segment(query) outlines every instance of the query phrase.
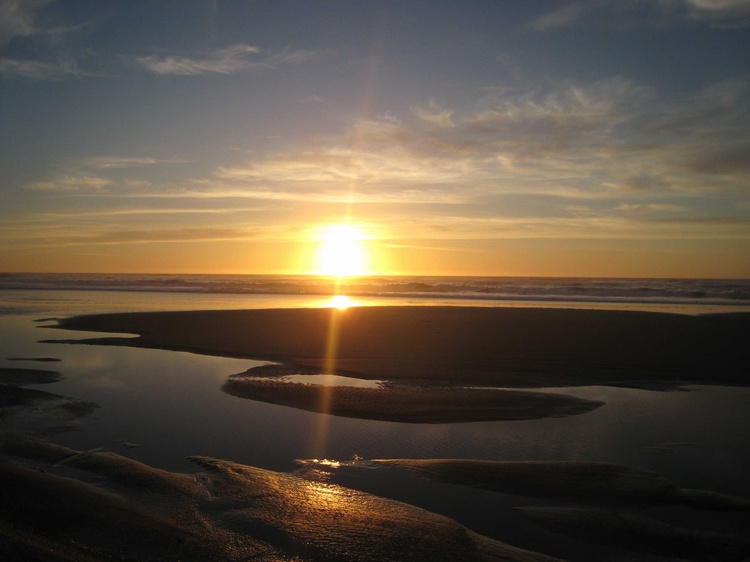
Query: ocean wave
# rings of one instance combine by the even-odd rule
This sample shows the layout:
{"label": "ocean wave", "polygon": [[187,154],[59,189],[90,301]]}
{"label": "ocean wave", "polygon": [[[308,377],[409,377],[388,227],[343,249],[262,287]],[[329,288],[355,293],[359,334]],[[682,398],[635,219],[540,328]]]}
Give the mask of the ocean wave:
{"label": "ocean wave", "polygon": [[385,276],[352,278],[336,284],[330,279],[314,276],[269,275],[63,274],[2,273],[0,277],[0,290],[96,290],[142,292],[169,292],[229,294],[310,295],[330,295],[334,289],[343,294],[364,297],[389,297],[526,301],[673,303],[750,305],[750,280],[692,279],[543,278],[521,277],[410,277]]}

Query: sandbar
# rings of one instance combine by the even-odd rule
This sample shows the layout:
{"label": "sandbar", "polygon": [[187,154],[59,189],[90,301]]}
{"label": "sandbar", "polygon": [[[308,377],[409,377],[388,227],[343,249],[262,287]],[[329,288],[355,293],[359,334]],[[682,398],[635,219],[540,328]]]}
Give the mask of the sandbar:
{"label": "sandbar", "polygon": [[16,368],[0,368],[0,384],[19,386],[24,386],[34,384],[46,384],[56,382],[62,379],[62,373],[55,371],[38,369]]}
{"label": "sandbar", "polygon": [[[703,490],[684,489],[655,472],[637,467],[612,463],[581,461],[497,461],[466,459],[398,459],[356,460],[346,465],[351,470],[360,467],[366,471],[376,467],[382,470],[407,469],[427,479],[452,485],[468,486],[507,495],[515,514],[537,525],[591,544],[656,555],[701,560],[744,560],[750,553],[750,540],[742,530],[750,512],[750,500]],[[723,527],[727,514],[738,523]],[[528,498],[534,498],[535,506],[528,506]],[[693,510],[701,510],[701,516],[696,518]]]}
{"label": "sandbar", "polygon": [[590,508],[550,507],[533,506],[516,508],[517,513],[526,519],[554,531],[592,543],[653,555],[692,560],[726,560],[737,561],[746,560],[750,553],[750,540],[743,536],[684,528],[656,520],[639,513]]}
{"label": "sandbar", "polygon": [[384,388],[366,388],[347,386],[327,386],[305,383],[294,383],[264,378],[247,377],[236,375],[229,378],[221,389],[235,396],[322,413],[346,417],[406,423],[454,423],[467,422],[536,419],[546,417],[561,417],[585,413],[602,406],[603,402],[583,399],[559,394],[493,389],[416,387],[395,386]]}
{"label": "sandbar", "polygon": [[374,459],[375,463],[386,466],[395,466],[414,471],[426,478],[456,484],[460,484],[502,493],[566,500],[571,502],[604,504],[614,506],[632,506],[649,507],[665,505],[680,505],[704,510],[750,512],[750,500],[703,490],[696,490],[680,488],[665,478],[651,471],[636,467],[612,463],[577,461],[496,461],[465,459]]}
{"label": "sandbar", "polygon": [[47,435],[79,427],[80,419],[90,414],[99,406],[95,403],[68,397],[35,389],[24,388],[28,385],[55,383],[63,378],[61,372],[37,369],[15,368],[0,368],[0,443],[9,437],[20,434],[31,433],[37,435]]}
{"label": "sandbar", "polygon": [[8,360],[11,361],[23,361],[44,362],[60,362],[62,359],[51,357],[9,357]]}
{"label": "sandbar", "polygon": [[750,381],[750,347],[745,344],[750,328],[750,313],[736,313],[696,316],[648,312],[627,311],[466,307],[392,307],[354,307],[346,309],[313,309],[240,310],[104,314],[59,320],[59,327],[66,329],[138,334],[137,338],[101,338],[87,342],[192,351],[199,353],[267,360],[323,368],[331,362],[326,352],[335,340],[335,372],[373,379],[417,379],[460,383],[478,383],[514,387],[573,386],[594,384],[662,388],[682,384],[714,384],[747,385]]}

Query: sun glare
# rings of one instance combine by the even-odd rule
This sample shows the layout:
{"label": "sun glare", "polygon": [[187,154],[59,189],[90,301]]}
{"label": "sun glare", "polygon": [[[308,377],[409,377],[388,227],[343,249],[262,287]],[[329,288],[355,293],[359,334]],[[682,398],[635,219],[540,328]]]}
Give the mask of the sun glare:
{"label": "sun glare", "polygon": [[363,275],[367,273],[369,257],[365,242],[367,235],[359,228],[349,224],[340,224],[321,228],[320,241],[317,257],[317,274],[340,277]]}
{"label": "sun glare", "polygon": [[344,295],[334,295],[330,300],[330,306],[331,306],[340,310],[344,310],[352,306],[353,301],[352,301],[351,297]]}

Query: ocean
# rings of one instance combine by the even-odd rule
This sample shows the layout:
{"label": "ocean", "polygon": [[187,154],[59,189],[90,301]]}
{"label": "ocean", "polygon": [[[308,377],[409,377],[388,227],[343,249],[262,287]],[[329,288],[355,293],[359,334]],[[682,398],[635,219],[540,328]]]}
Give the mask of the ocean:
{"label": "ocean", "polygon": [[[750,310],[750,279],[648,279],[592,278],[490,277],[391,276],[364,277],[345,279],[337,284],[333,280],[316,276],[267,275],[87,274],[0,273],[0,313],[21,296],[17,291],[29,291],[22,297],[28,307],[36,296],[42,299],[47,295],[31,291],[104,291],[121,293],[111,298],[112,306],[124,300],[122,293],[138,294],[143,305],[150,308],[162,301],[168,306],[175,306],[175,301],[222,307],[325,306],[328,298],[334,293],[353,297],[355,305],[410,304],[414,305],[459,304],[490,306],[596,307],[614,309],[660,310],[693,314]],[[157,298],[165,293],[187,296],[173,299]]]}

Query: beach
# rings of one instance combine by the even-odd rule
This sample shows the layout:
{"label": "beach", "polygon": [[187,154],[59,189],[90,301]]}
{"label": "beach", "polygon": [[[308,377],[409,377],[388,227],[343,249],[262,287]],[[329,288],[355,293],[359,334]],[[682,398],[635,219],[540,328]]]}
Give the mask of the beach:
{"label": "beach", "polygon": [[0,0],[0,504],[0,562],[619,562],[750,561],[750,76],[750,0],[571,0],[536,2],[106,1]]}
{"label": "beach", "polygon": [[[8,392],[1,419],[13,420],[44,403],[57,408],[66,416],[47,416],[48,432],[31,436],[3,434],[3,522],[0,528],[0,552],[33,560],[87,560],[105,557],[146,560],[184,559],[415,560],[494,560],[608,559],[613,544],[644,556],[739,560],[749,552],[742,535],[750,512],[746,498],[676,485],[655,473],[630,465],[563,460],[506,462],[441,457],[356,459],[347,462],[307,461],[299,471],[282,473],[192,452],[196,472],[165,471],[128,458],[130,442],[81,451],[53,444],[62,425],[83,424],[96,406],[48,393],[24,395],[26,384],[57,384],[60,372],[14,366],[1,372]],[[57,319],[49,349],[67,343],[84,352],[87,345],[230,357],[268,362],[228,376],[216,388],[251,407],[259,401],[317,416],[353,418],[400,427],[433,425],[451,428],[476,422],[513,423],[536,419],[552,425],[606,411],[606,401],[575,397],[574,387],[608,387],[660,394],[693,385],[746,386],[749,360],[742,338],[750,326],[750,314],[692,316],[646,312],[531,308],[421,307],[374,307],[155,312],[88,315]],[[371,492],[353,490],[349,483],[402,479],[404,470],[437,486],[460,486],[468,497],[497,493],[534,532],[513,530],[507,543],[483,536],[448,518]],[[327,387],[316,382],[289,382],[289,374],[316,381],[326,372],[376,382],[377,387]],[[683,513],[701,512],[699,525],[692,516],[663,517],[660,511],[666,505]],[[51,361],[54,356],[14,358],[15,363]],[[23,493],[21,489],[43,490],[44,501]],[[87,332],[78,339],[59,337],[76,331]],[[666,452],[681,444],[663,444]],[[55,365],[64,373],[66,360]]]}

